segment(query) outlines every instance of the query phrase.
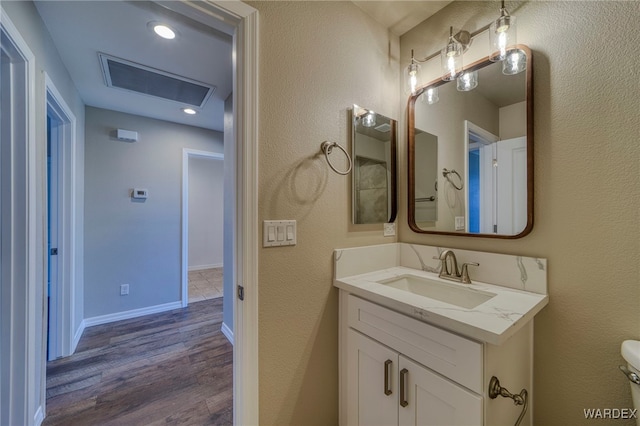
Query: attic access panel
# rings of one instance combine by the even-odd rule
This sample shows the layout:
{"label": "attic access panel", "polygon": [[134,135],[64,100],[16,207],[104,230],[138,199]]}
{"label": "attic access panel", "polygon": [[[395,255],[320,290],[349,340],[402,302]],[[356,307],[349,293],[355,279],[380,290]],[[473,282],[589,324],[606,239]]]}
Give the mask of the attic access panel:
{"label": "attic access panel", "polygon": [[156,97],[186,105],[202,108],[214,91],[216,87],[180,76],[101,53],[98,53],[106,86]]}

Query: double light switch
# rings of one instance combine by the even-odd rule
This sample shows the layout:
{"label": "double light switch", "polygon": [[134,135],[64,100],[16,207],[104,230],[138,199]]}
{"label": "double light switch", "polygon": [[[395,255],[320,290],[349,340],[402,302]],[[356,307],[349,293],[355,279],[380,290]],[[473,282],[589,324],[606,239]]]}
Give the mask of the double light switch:
{"label": "double light switch", "polygon": [[265,220],[263,223],[263,247],[296,245],[296,220],[278,220],[280,221]]}

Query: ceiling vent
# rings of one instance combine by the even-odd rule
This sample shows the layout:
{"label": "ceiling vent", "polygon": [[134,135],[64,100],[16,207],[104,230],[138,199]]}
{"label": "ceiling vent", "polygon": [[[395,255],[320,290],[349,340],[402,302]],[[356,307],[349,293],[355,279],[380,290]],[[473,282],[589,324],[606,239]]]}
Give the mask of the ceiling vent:
{"label": "ceiling vent", "polygon": [[391,126],[387,123],[384,123],[374,128],[376,130],[383,133],[389,132],[391,130]]}
{"label": "ceiling vent", "polygon": [[212,86],[163,71],[104,54],[98,53],[106,85],[112,87],[176,102],[182,105],[189,105],[202,108],[216,88]]}

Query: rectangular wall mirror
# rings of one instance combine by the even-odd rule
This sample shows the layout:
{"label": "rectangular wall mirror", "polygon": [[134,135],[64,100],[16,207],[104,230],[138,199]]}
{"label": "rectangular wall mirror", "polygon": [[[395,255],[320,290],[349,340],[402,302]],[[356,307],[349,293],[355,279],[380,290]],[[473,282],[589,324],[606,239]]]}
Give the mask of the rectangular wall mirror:
{"label": "rectangular wall mirror", "polygon": [[352,219],[354,224],[366,224],[394,222],[396,214],[396,152],[397,124],[396,120],[391,119],[368,109],[353,104],[352,113],[352,151],[353,161],[352,184]]}
{"label": "rectangular wall mirror", "polygon": [[533,225],[533,134],[532,59],[531,50],[521,45],[513,51],[526,61],[526,68],[512,69],[510,61],[492,62],[486,58],[467,67],[465,72],[477,72],[477,87],[464,91],[456,81],[435,80],[420,89],[409,99],[408,112],[409,225],[414,232],[505,238],[519,238],[530,232]]}

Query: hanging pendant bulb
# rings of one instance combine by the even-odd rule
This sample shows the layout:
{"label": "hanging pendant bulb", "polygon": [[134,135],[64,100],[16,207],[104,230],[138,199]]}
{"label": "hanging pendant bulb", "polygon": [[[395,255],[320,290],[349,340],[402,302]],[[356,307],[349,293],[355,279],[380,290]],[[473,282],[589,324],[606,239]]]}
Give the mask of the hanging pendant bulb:
{"label": "hanging pendant bulb", "polygon": [[437,103],[439,100],[438,89],[437,87],[433,87],[425,90],[421,96],[420,99],[430,105]]}
{"label": "hanging pendant bulb", "polygon": [[457,91],[470,91],[477,87],[478,83],[478,75],[477,71],[467,71],[457,78]]}
{"label": "hanging pendant bulb", "polygon": [[361,123],[363,127],[369,128],[373,127],[377,124],[376,121],[376,113],[372,111],[368,111],[365,115],[362,116],[362,120]]}
{"label": "hanging pendant bulb", "polygon": [[504,5],[504,0],[502,0],[500,12],[500,17],[491,23],[489,31],[490,44],[491,52],[489,57],[491,61],[495,62],[505,60],[507,56],[508,51],[517,44],[516,33],[516,17],[509,14]]}
{"label": "hanging pendant bulb", "polygon": [[441,50],[441,65],[443,73],[442,80],[447,81],[453,81],[462,71],[463,65],[462,61],[463,47],[453,36],[453,27],[450,27],[450,34],[448,44]]}
{"label": "hanging pendant bulb", "polygon": [[407,69],[405,73],[405,89],[407,93],[411,95],[415,95],[417,88],[421,85],[420,65],[415,61],[414,56],[413,49],[411,52],[411,62]]}
{"label": "hanging pendant bulb", "polygon": [[507,56],[503,63],[502,73],[506,75],[514,75],[526,70],[526,54],[522,50],[518,49],[513,49],[507,53]]}

